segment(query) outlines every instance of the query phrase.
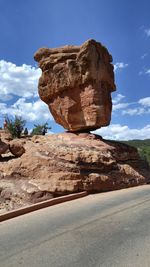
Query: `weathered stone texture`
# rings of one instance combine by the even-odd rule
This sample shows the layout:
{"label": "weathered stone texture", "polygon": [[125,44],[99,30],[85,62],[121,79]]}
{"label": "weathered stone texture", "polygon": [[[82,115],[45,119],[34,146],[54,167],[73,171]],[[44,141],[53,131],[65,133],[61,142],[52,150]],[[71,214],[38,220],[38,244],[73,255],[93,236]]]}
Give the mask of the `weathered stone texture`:
{"label": "weathered stone texture", "polygon": [[19,140],[13,140],[9,142],[9,149],[11,153],[17,157],[20,157],[24,152],[25,154],[25,149],[23,145],[23,144],[24,143]]}
{"label": "weathered stone texture", "polygon": [[0,155],[2,155],[7,154],[11,152],[14,156],[19,157],[24,153],[25,153],[25,149],[23,145],[24,145],[24,140],[14,139],[13,141],[8,131],[6,130],[0,130]]}
{"label": "weathered stone texture", "polygon": [[0,178],[1,190],[3,193],[3,198],[8,195],[8,190],[11,197],[12,201],[16,203],[31,203],[52,197],[85,190],[89,192],[100,192],[124,188],[144,184],[150,180],[150,168],[140,159],[136,149],[120,143],[112,141],[106,141],[99,137],[92,134],[80,133],[81,134],[67,133],[60,134],[47,136],[35,136],[30,139],[27,139],[24,145],[25,149],[25,153],[20,157],[9,160],[5,156],[0,163]]}
{"label": "weathered stone texture", "polygon": [[89,40],[80,46],[66,46],[59,48],[47,49],[49,48],[42,48],[37,51],[34,56],[35,60],[39,62],[39,65],[42,70],[42,75],[39,81],[39,94],[41,99],[48,104],[50,110],[55,120],[65,128],[71,131],[93,130],[103,126],[109,125],[111,117],[112,104],[111,99],[111,92],[115,90],[113,67],[112,63],[112,58],[107,49],[99,43],[93,40]]}

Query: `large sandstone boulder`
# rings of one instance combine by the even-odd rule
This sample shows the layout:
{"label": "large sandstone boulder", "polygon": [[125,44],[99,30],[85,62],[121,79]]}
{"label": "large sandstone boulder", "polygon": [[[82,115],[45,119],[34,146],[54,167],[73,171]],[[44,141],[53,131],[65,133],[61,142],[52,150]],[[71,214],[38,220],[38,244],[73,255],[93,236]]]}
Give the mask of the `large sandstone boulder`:
{"label": "large sandstone boulder", "polygon": [[20,140],[16,139],[15,141],[15,139],[9,142],[9,149],[11,153],[17,157],[20,157],[24,152],[25,154],[25,149],[23,145],[24,141],[21,142]]}
{"label": "large sandstone boulder", "polygon": [[13,141],[10,135],[7,131],[3,130],[1,130],[0,133],[0,156],[7,153],[7,154],[11,152],[14,156],[19,157],[24,153],[25,153],[24,142],[24,140],[14,139]]}
{"label": "large sandstone boulder", "polygon": [[0,161],[0,183],[3,194],[3,198],[10,197],[14,203],[23,203],[26,201],[27,204],[39,201],[43,199],[85,190],[89,192],[100,192],[124,188],[144,184],[150,181],[150,170],[147,164],[140,159],[136,149],[134,148],[118,142],[104,140],[100,137],[93,134],[79,133],[81,134],[67,133],[47,136],[35,136],[29,140],[24,144],[25,152],[20,158],[14,158],[8,161]]}
{"label": "large sandstone boulder", "polygon": [[42,75],[39,81],[39,94],[41,99],[48,104],[48,106],[55,120],[65,128],[71,131],[76,131],[93,130],[110,124],[112,106],[111,97],[111,92],[115,90],[113,67],[112,63],[112,58],[107,49],[102,44],[93,40],[89,40],[80,46],[66,46],[58,48],[48,49],[50,48],[42,48],[37,51],[34,56],[35,60],[39,62],[39,65],[42,70]]}

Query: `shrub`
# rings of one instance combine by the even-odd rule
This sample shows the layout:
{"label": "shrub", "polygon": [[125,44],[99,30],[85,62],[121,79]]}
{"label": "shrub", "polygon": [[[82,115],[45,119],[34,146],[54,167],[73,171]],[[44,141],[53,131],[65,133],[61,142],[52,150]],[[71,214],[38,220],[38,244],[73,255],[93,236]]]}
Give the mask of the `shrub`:
{"label": "shrub", "polygon": [[26,121],[24,120],[19,116],[15,116],[15,119],[13,120],[8,117],[5,118],[7,125],[6,123],[6,127],[10,133],[13,139],[14,138],[20,138],[21,136],[21,134],[24,128]]}
{"label": "shrub", "polygon": [[31,133],[31,135],[45,135],[47,133],[48,129],[51,129],[51,127],[49,127],[47,121],[45,124],[41,125],[40,124],[34,125],[34,127]]}

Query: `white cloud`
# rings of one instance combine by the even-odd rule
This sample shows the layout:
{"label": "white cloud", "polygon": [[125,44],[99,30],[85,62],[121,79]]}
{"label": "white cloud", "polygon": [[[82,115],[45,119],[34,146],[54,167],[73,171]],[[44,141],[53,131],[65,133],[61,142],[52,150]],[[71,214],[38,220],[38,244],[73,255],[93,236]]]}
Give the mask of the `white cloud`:
{"label": "white cloud", "polygon": [[126,125],[123,126],[119,124],[113,124],[107,127],[103,127],[93,132],[96,134],[100,135],[104,138],[106,139],[119,140],[124,140],[141,139],[146,139],[150,137],[150,125],[146,125],[145,127],[138,129],[134,128],[130,128]]}
{"label": "white cloud", "polygon": [[122,111],[122,114],[125,115],[127,114],[132,116],[133,115],[141,115],[147,113],[145,109],[140,107],[136,107],[138,108],[134,108],[130,109],[132,108]]}
{"label": "white cloud", "polygon": [[141,59],[145,59],[143,58],[147,57],[148,53],[144,53],[141,57]]}
{"label": "white cloud", "polygon": [[146,29],[144,31],[148,38],[149,36],[150,38],[150,28]]}
{"label": "white cloud", "polygon": [[118,110],[123,109],[129,106],[129,103],[120,103],[113,105],[113,111],[114,111]]}
{"label": "white cloud", "polygon": [[116,113],[116,115],[119,109],[119,116],[122,115],[128,115],[132,116],[135,115],[139,115],[150,114],[150,97],[141,98],[139,101],[135,102],[126,103],[120,102],[126,97],[118,93],[118,95],[112,100],[113,104],[113,114]]}
{"label": "white cloud", "polygon": [[146,69],[148,70],[144,69],[138,72],[140,73],[137,74],[142,75],[146,75],[150,76],[150,69]]}
{"label": "white cloud", "polygon": [[147,98],[143,98],[138,101],[138,103],[145,107],[150,107],[150,97],[145,97]]}
{"label": "white cloud", "polygon": [[125,98],[125,96],[121,94],[117,94],[117,96],[115,96],[112,100],[113,104],[117,104],[118,103],[124,98]]}
{"label": "white cloud", "polygon": [[124,103],[120,102],[121,100],[125,98],[125,96],[121,94],[117,94],[117,96],[116,96],[112,99],[113,107],[113,111],[120,110],[118,109],[123,109],[127,107],[128,107],[129,103]]}
{"label": "white cloud", "polygon": [[145,71],[145,75],[146,74],[150,75],[150,69],[149,69]]}
{"label": "white cloud", "polygon": [[20,116],[28,122],[42,121],[49,120],[53,120],[53,118],[46,104],[40,100],[38,100],[34,102],[26,102],[26,99],[24,98],[20,98],[19,100],[9,107],[4,103],[0,103],[1,114],[4,116],[5,115],[12,116],[14,117],[15,115]]}
{"label": "white cloud", "polygon": [[21,66],[17,66],[14,64],[10,62],[8,62],[4,60],[0,60],[0,99],[4,101],[11,99],[14,95],[21,97],[28,98],[37,96],[37,92],[38,80],[41,74],[41,70],[38,68],[37,70],[36,68],[29,65],[24,64]]}
{"label": "white cloud", "polygon": [[127,67],[129,65],[127,63],[119,62],[118,62],[114,64],[114,70],[116,73],[116,70],[121,69],[123,69]]}

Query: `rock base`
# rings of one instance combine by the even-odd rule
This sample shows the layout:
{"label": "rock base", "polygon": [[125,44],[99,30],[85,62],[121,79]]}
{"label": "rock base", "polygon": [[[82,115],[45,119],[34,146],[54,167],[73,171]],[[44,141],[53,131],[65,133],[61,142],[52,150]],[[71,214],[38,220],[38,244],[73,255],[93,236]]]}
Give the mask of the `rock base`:
{"label": "rock base", "polygon": [[140,158],[136,149],[127,145],[117,142],[104,140],[99,136],[93,134],[83,133],[77,134],[66,132],[67,133],[44,136],[35,136],[24,141],[25,152],[22,156],[18,158],[5,155],[0,161],[0,175],[1,199],[12,201],[12,206],[20,200],[21,205],[24,203],[33,203],[56,196],[77,192],[86,191],[90,193],[94,193],[125,188],[145,184],[150,181],[150,170],[148,164],[142,160]]}

